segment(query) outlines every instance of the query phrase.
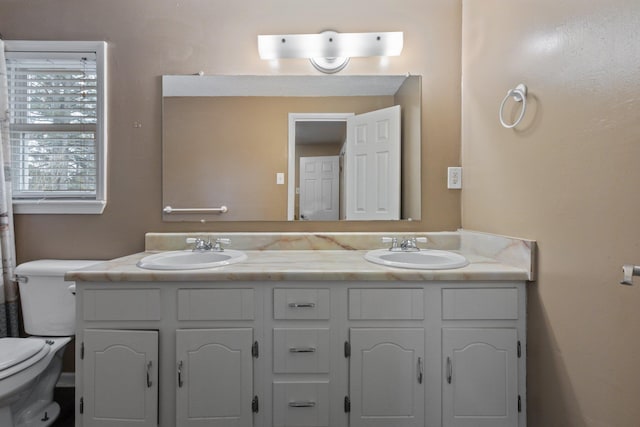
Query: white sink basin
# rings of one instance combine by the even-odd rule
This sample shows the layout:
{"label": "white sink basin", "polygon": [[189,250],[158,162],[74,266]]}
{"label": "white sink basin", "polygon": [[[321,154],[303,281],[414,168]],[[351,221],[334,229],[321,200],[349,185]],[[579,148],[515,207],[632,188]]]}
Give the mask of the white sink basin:
{"label": "white sink basin", "polygon": [[371,250],[365,254],[365,259],[370,262],[387,266],[412,269],[425,269],[429,270],[436,269],[452,269],[464,267],[469,264],[468,260],[462,255],[452,252],[439,250],[401,251],[390,251],[386,249]]}
{"label": "white sink basin", "polygon": [[216,251],[195,251],[191,250],[171,251],[159,253],[147,256],[141,259],[136,266],[146,269],[155,270],[177,270],[204,269],[218,267],[232,264],[244,261],[247,257],[244,252],[235,250],[226,249],[222,252]]}

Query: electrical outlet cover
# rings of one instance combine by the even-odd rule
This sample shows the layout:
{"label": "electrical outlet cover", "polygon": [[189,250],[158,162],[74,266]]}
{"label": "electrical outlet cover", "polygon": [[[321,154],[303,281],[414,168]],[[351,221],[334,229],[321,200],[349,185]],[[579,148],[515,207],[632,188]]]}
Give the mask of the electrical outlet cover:
{"label": "electrical outlet cover", "polygon": [[447,182],[448,189],[462,189],[462,167],[448,167]]}

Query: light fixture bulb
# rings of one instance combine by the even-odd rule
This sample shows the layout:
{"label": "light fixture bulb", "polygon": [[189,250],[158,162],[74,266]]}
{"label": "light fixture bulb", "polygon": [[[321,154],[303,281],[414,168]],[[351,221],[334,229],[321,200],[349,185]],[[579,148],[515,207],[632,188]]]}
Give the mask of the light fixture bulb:
{"label": "light fixture bulb", "polygon": [[339,71],[347,65],[350,57],[387,56],[399,56],[403,47],[403,32],[357,33],[338,33],[334,31],[325,31],[318,34],[270,35],[258,35],[258,45],[260,57],[267,60],[283,58],[308,58],[317,69],[325,73],[334,73]]}

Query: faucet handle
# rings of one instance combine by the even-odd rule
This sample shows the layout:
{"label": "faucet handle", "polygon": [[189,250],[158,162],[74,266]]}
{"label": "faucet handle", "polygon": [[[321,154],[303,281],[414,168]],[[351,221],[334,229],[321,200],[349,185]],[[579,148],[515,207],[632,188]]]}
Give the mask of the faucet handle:
{"label": "faucet handle", "polygon": [[221,252],[225,250],[222,247],[223,244],[227,245],[231,243],[231,240],[228,238],[216,238],[214,244],[212,248],[213,251],[219,251]]}
{"label": "faucet handle", "polygon": [[391,243],[391,248],[390,246],[389,250],[397,250],[399,246],[398,245],[398,239],[395,237],[382,237],[381,239],[382,243]]}

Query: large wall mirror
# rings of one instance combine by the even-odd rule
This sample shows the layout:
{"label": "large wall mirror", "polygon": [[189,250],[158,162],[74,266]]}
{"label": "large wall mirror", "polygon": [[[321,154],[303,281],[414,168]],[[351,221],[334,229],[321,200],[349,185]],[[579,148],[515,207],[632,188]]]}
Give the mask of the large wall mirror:
{"label": "large wall mirror", "polygon": [[421,214],[421,130],[421,80],[419,76],[163,76],[163,140],[163,221],[257,221],[418,220]]}

